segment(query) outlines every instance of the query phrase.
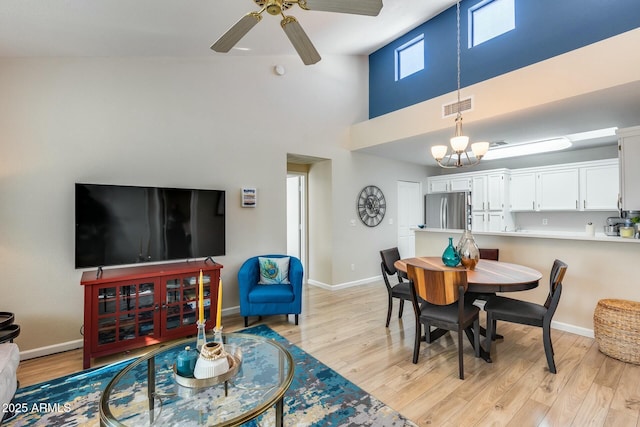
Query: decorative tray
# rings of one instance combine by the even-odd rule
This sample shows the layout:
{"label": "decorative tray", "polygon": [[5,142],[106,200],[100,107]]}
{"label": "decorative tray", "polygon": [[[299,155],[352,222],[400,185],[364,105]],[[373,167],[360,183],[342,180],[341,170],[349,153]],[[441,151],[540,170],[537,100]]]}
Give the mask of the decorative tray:
{"label": "decorative tray", "polygon": [[173,366],[173,372],[176,383],[184,387],[195,388],[206,387],[222,383],[227,381],[237,374],[242,364],[242,354],[239,346],[225,345],[225,350],[231,350],[226,352],[227,359],[229,364],[229,370],[222,374],[208,378],[198,379],[190,377],[185,377],[178,375],[176,363]]}

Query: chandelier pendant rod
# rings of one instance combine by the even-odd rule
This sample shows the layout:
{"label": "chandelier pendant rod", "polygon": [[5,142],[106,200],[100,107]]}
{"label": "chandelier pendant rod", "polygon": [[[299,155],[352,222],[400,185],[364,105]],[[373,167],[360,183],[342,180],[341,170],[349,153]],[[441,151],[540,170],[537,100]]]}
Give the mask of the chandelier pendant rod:
{"label": "chandelier pendant rod", "polygon": [[460,40],[460,4],[458,0],[457,5],[457,103],[458,101],[457,108],[458,116],[460,116],[460,100],[461,77],[460,55],[461,57]]}
{"label": "chandelier pendant rod", "polygon": [[450,141],[450,146],[452,151],[448,154],[448,147],[444,145],[436,145],[431,148],[432,155],[440,167],[447,168],[453,168],[470,167],[478,164],[489,148],[489,142],[478,142],[471,145],[471,150],[475,156],[472,161],[466,148],[470,139],[464,135],[462,124],[461,97],[461,48],[460,35],[461,31],[460,6],[460,0],[456,1],[456,39],[457,97],[455,127],[454,137]]}

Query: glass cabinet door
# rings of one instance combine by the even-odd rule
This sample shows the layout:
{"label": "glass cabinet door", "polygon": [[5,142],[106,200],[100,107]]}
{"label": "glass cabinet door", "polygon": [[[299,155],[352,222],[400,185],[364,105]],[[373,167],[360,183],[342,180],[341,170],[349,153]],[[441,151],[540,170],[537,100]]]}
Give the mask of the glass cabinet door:
{"label": "glass cabinet door", "polygon": [[154,314],[156,306],[156,284],[152,281],[141,283],[126,283],[97,289],[96,299],[98,319],[97,324],[97,342],[99,346],[137,339],[141,337],[153,336],[155,332]]}
{"label": "glass cabinet door", "polygon": [[[199,275],[188,275],[165,280],[166,290],[166,311],[163,317],[165,329],[170,331],[186,327],[194,327],[194,334],[196,325],[198,318],[198,307]],[[209,274],[203,274],[204,313],[205,321],[210,320],[210,288],[211,278]]]}
{"label": "glass cabinet door", "polygon": [[139,284],[138,286],[136,320],[137,331],[136,336],[141,337],[150,336],[154,336],[154,313],[156,305],[156,291],[154,282]]}
{"label": "glass cabinet door", "polygon": [[107,344],[116,342],[116,337],[117,319],[116,315],[117,307],[117,301],[116,296],[118,291],[118,287],[106,287],[97,289],[97,308],[96,312],[98,313],[97,332],[97,339],[99,345]]}
{"label": "glass cabinet door", "polygon": [[179,278],[177,279],[173,278],[166,281],[166,308],[165,329],[174,329],[180,327],[180,309],[179,305],[182,299],[183,290],[181,288],[181,282]]}

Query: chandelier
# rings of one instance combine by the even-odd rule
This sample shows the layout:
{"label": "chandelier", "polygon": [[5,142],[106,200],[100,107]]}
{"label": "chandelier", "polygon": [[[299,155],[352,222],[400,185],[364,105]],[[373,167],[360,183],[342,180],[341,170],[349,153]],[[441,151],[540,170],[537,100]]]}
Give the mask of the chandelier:
{"label": "chandelier", "polygon": [[489,149],[489,142],[478,142],[471,144],[471,149],[474,159],[472,160],[467,150],[469,143],[469,137],[464,135],[462,128],[462,118],[460,96],[460,4],[458,0],[457,5],[457,115],[455,121],[455,131],[454,136],[450,139],[451,153],[446,145],[436,145],[431,148],[432,155],[440,167],[447,168],[455,168],[468,167],[477,165]]}

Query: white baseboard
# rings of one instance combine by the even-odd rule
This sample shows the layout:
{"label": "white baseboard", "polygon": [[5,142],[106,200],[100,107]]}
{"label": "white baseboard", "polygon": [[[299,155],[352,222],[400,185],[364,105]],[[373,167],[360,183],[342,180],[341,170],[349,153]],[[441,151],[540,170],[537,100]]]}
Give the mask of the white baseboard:
{"label": "white baseboard", "polygon": [[224,309],[222,309],[222,317],[224,318],[225,315],[234,314],[236,314],[240,312],[240,307],[238,306],[234,306],[236,307],[231,307]]}
{"label": "white baseboard", "polygon": [[572,333],[577,335],[586,336],[584,337],[594,338],[594,330],[585,328],[560,322],[552,321],[551,324],[552,328]]}
{"label": "white baseboard", "polygon": [[334,291],[354,287],[368,284],[376,282],[382,281],[382,275],[369,278],[361,279],[356,281],[341,283],[342,284],[331,285],[311,279],[308,279],[307,282],[310,285],[322,288],[327,290]]}
{"label": "white baseboard", "polygon": [[20,352],[20,356],[21,360],[26,360],[58,353],[76,349],[83,347],[83,340],[81,339],[71,341],[33,349]]}

